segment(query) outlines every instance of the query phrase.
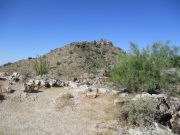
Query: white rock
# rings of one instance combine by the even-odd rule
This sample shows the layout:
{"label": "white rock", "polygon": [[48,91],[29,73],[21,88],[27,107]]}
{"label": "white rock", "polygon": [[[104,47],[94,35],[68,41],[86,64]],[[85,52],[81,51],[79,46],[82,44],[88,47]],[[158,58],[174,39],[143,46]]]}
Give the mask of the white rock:
{"label": "white rock", "polygon": [[98,88],[98,93],[107,94],[105,93],[110,93],[112,91],[106,88]]}
{"label": "white rock", "polygon": [[93,90],[86,85],[83,85],[81,86],[77,89],[78,94],[84,94],[88,92],[91,92]]}
{"label": "white rock", "polygon": [[54,87],[56,84],[57,80],[53,79],[51,79],[48,81],[51,87]]}
{"label": "white rock", "polygon": [[41,85],[41,81],[39,80],[35,80],[34,82],[36,86]]}
{"label": "white rock", "polygon": [[70,81],[69,82],[69,86],[73,88],[77,88],[77,83]]}
{"label": "white rock", "polygon": [[127,93],[121,93],[120,96],[122,97],[126,97],[130,95]]}
{"label": "white rock", "polygon": [[110,94],[114,95],[118,95],[122,92],[121,91],[113,90],[112,89]]}

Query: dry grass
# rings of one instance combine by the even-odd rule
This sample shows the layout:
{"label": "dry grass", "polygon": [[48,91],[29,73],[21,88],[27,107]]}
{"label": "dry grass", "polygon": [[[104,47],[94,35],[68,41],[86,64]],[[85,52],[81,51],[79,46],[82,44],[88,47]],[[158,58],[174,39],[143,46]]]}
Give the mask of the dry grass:
{"label": "dry grass", "polygon": [[64,109],[64,108],[68,106],[72,106],[73,104],[73,100],[74,96],[73,96],[69,93],[64,93],[63,95],[56,99],[56,111],[60,111]]}

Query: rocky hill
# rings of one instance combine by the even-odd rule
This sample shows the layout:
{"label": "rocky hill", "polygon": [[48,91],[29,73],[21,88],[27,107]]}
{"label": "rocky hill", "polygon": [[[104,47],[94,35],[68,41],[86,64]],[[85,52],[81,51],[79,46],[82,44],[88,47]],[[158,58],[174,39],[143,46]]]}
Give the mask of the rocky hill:
{"label": "rocky hill", "polygon": [[[116,47],[109,41],[101,39],[100,41],[93,41],[89,42],[85,41],[83,42],[74,42],[64,46],[65,47],[55,49],[50,51],[49,53],[42,56],[43,59],[47,59],[50,63],[49,77],[50,76],[54,77],[52,78],[64,79],[68,79],[72,77],[77,77],[81,76],[85,73],[100,74],[104,74],[108,72],[111,68],[124,53],[121,49]],[[29,58],[25,60],[21,60],[14,63],[5,64],[5,65],[0,67],[0,72],[12,72],[16,71],[21,73],[24,74],[35,74],[33,70],[33,61],[37,58],[33,58],[29,57]]]}

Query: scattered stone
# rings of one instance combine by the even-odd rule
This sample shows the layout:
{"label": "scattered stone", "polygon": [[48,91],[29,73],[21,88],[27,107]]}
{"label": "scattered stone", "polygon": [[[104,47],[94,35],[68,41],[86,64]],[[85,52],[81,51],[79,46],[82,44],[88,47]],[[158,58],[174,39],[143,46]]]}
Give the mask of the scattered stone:
{"label": "scattered stone", "polygon": [[96,98],[98,96],[97,92],[87,92],[86,95],[88,98]]}

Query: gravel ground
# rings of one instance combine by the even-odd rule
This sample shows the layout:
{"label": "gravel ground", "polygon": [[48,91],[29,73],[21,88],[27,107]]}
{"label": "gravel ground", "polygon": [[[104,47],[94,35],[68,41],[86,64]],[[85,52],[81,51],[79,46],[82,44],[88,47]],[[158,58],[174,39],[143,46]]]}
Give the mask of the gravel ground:
{"label": "gravel ground", "polygon": [[[0,135],[111,135],[116,134],[118,129],[117,124],[115,117],[118,112],[113,105],[113,101],[115,97],[106,95],[101,95],[94,99],[90,99],[82,95],[78,95],[75,89],[69,88],[58,88],[42,89],[37,93],[31,93],[27,94],[23,92],[23,88],[22,84],[17,84],[12,87],[16,91],[13,93],[5,94],[5,99],[0,101]],[[68,99],[61,99],[60,96],[64,93],[69,93],[74,96],[74,98]]]}

